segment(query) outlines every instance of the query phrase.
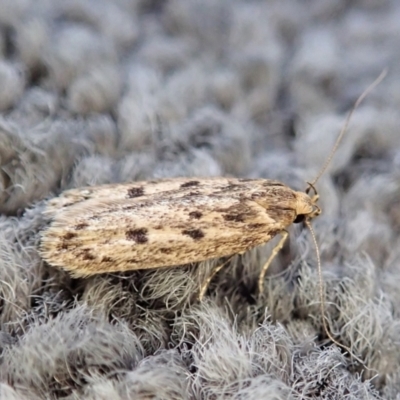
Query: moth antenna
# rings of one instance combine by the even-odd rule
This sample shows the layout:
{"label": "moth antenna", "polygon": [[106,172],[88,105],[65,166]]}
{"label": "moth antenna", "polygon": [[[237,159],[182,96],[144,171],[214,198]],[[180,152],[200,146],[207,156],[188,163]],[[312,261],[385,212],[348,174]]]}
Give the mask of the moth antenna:
{"label": "moth antenna", "polygon": [[326,307],[325,307],[324,284],[322,274],[321,261],[320,254],[316,238],[315,233],[311,225],[309,219],[304,221],[310,231],[314,244],[316,252],[317,260],[317,267],[319,279],[319,288],[320,304],[320,308],[322,316],[323,327],[325,332],[330,340],[337,345],[349,353],[351,357],[358,361],[361,365],[365,366],[365,362],[356,356],[354,354],[350,348],[342,344],[335,339],[330,332],[328,326],[326,319],[325,311]]}
{"label": "moth antenna", "polygon": [[317,175],[311,183],[311,186],[316,184],[316,183],[325,172],[331,161],[342,139],[348,128],[351,119],[354,113],[361,103],[376,86],[380,84],[382,80],[386,77],[387,73],[387,69],[384,69],[375,81],[367,87],[361,95],[359,96],[350,112],[349,112],[347,116],[344,124],[329,155],[324,164]]}

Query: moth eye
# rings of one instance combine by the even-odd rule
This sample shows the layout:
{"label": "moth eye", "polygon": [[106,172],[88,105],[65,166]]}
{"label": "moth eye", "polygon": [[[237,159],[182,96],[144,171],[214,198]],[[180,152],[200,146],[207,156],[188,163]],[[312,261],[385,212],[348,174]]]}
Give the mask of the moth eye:
{"label": "moth eye", "polygon": [[304,222],[305,218],[305,215],[303,214],[299,214],[293,222],[294,223],[299,223]]}

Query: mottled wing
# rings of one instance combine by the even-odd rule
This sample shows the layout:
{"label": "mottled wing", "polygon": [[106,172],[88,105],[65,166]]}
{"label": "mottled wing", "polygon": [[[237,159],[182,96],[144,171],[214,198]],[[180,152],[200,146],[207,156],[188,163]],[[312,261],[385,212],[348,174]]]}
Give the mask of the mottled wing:
{"label": "mottled wing", "polygon": [[244,252],[248,249],[266,242],[291,223],[295,217],[295,193],[278,182],[259,180],[238,184],[237,180],[222,180],[210,182],[201,180],[187,191],[185,187],[178,191],[180,195],[175,197],[176,191],[165,191],[129,198],[93,198],[73,204],[55,214],[52,223],[42,236],[41,253],[45,260],[53,265],[65,268],[76,276],[82,276],[106,272],[151,268],[185,264]]}
{"label": "mottled wing", "polygon": [[[165,198],[176,197],[182,197],[187,193],[200,190],[205,194],[216,189],[215,186],[227,188],[233,182],[237,182],[240,184],[241,179],[231,178],[172,178],[152,181],[140,181],[128,183],[108,184],[97,186],[77,188],[64,191],[58,196],[48,201],[48,213],[58,212],[60,208],[66,208],[91,199],[127,200],[138,198],[148,198],[155,195],[162,194]],[[243,181],[249,182],[248,179]]]}

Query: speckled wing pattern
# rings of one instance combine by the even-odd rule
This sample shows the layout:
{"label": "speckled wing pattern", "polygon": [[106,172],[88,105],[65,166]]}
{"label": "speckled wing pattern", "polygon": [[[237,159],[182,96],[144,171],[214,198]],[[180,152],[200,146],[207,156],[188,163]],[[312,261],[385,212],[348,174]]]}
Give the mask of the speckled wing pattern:
{"label": "speckled wing pattern", "polygon": [[51,220],[50,224],[44,231],[41,238],[40,253],[49,264],[64,268],[76,276],[86,276],[100,273],[181,265],[243,252],[266,242],[292,223],[296,217],[296,192],[279,182],[261,179],[213,178],[177,178],[157,181],[137,182],[89,187],[69,190],[48,202],[47,213]]}

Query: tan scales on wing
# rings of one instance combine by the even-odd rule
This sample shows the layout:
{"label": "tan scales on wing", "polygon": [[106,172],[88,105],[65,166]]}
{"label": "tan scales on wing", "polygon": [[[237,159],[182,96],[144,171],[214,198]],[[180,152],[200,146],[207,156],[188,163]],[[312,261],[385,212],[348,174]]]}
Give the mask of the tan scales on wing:
{"label": "tan scales on wing", "polygon": [[[50,204],[49,211],[54,218],[50,226],[42,235],[41,254],[50,264],[62,267],[79,276],[108,272],[178,265],[244,252],[248,249],[266,242],[294,221],[299,209],[299,194],[279,182],[264,180],[245,180],[224,178],[212,179],[194,179],[182,178],[148,185],[140,182],[115,186],[104,186],[97,190],[97,195],[60,208],[64,200],[62,195],[56,208],[56,200]],[[140,196],[126,198],[126,189],[139,186],[146,187]],[[65,198],[70,198],[70,192],[78,199],[79,189],[67,192]],[[309,211],[310,206],[300,199],[300,206]]]}
{"label": "tan scales on wing", "polygon": [[189,192],[198,190],[201,186],[202,193],[213,192],[216,184],[227,189],[228,185],[237,184],[245,185],[247,183],[239,179],[233,178],[174,178],[150,181],[140,181],[128,183],[108,184],[97,186],[78,188],[67,190],[62,193],[48,202],[48,212],[58,211],[60,207],[66,208],[90,199],[95,199],[99,200],[103,198],[116,200],[119,199],[141,198],[155,195],[162,194],[164,198],[175,197],[180,197]]}

